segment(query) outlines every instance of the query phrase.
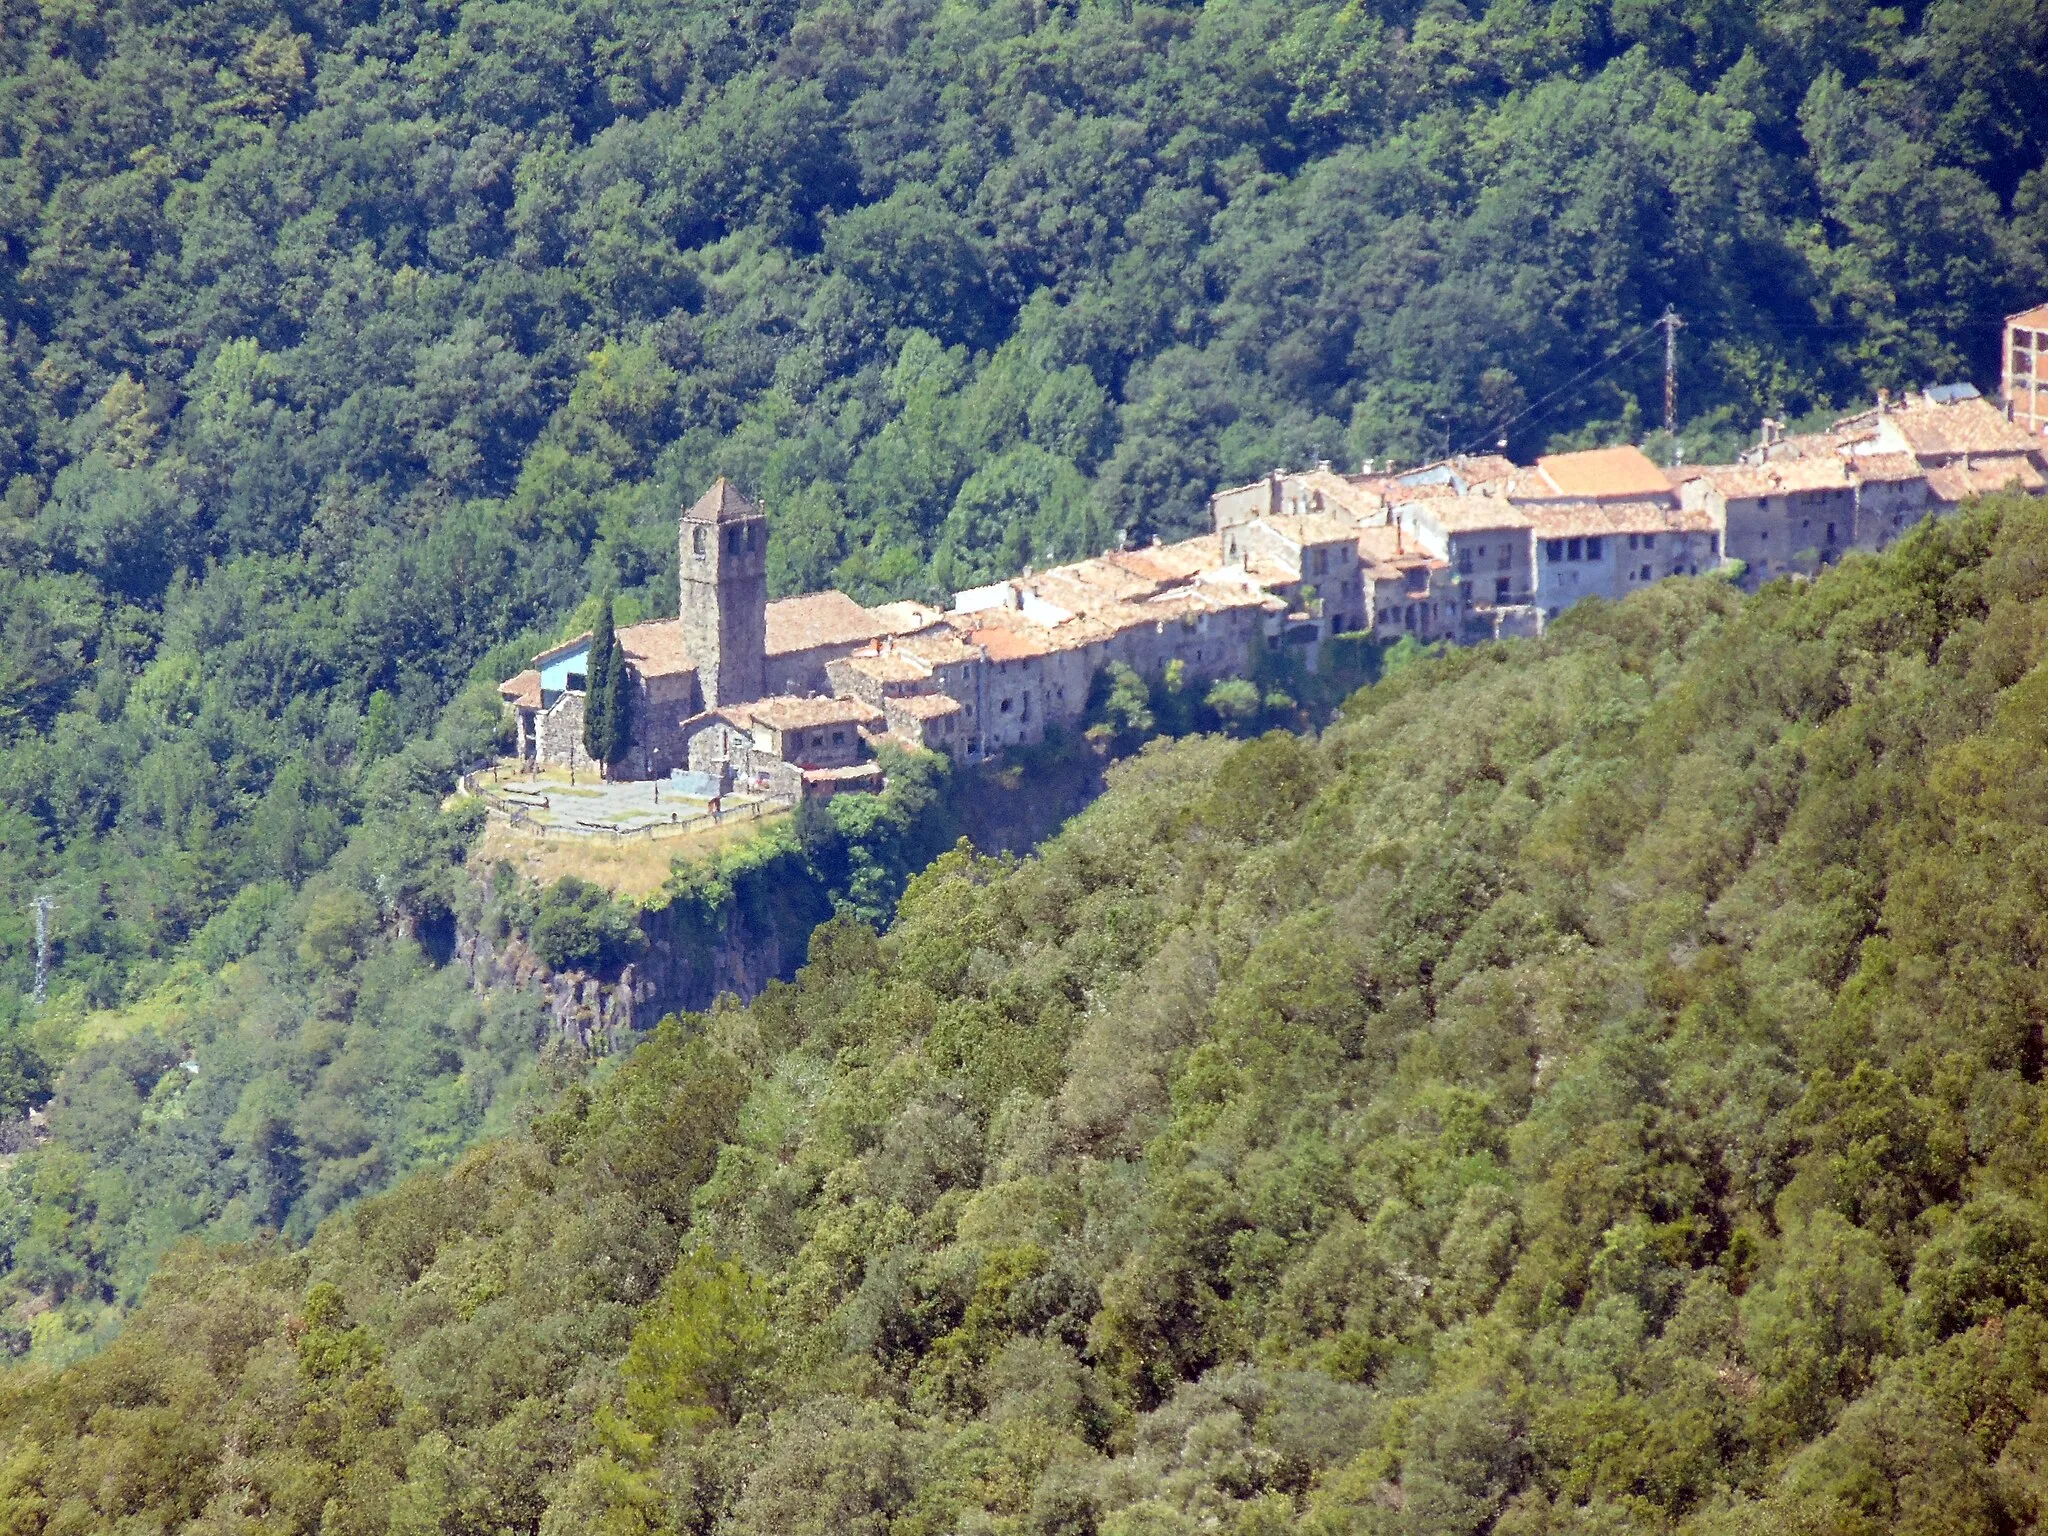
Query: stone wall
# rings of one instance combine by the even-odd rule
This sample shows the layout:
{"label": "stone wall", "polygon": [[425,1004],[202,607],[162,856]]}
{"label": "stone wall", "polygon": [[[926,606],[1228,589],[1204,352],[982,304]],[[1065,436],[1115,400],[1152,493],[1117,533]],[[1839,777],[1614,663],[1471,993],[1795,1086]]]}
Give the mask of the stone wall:
{"label": "stone wall", "polygon": [[618,778],[664,778],[673,770],[689,766],[686,740],[681,722],[697,712],[697,680],[694,672],[635,681],[630,724],[632,741],[626,760],[618,765]]}
{"label": "stone wall", "polygon": [[565,692],[536,717],[536,761],[545,765],[586,768],[591,765],[582,740],[585,715],[584,696],[580,693]]}

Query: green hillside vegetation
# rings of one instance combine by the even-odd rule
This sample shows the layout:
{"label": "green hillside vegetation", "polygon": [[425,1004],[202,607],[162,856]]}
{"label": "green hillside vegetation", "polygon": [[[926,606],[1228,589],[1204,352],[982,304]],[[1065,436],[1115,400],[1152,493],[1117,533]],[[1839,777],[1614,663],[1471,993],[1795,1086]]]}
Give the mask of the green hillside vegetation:
{"label": "green hillside vegetation", "polygon": [[1327,733],[1159,743],[1118,767],[1109,793],[1030,859],[948,853],[912,883],[886,936],[848,915],[819,928],[796,983],[665,1026],[600,1081],[574,1083],[524,1128],[329,1220],[308,1243],[177,1249],[123,1336],[65,1374],[17,1373],[0,1386],[0,1507],[11,1530],[834,1533],[1177,1533],[1928,1532],[1989,1536],[2039,1528],[2048,1469],[2048,1298],[2040,924],[2048,859],[2048,507],[2008,499],[1913,533],[1895,551],[1745,600],[1717,581],[1674,581],[1568,615],[1545,640],[1415,659],[1357,697]]}
{"label": "green hillside vegetation", "polygon": [[[1814,0],[1592,3],[928,0],[876,7],[833,0],[222,0],[96,4],[13,5],[0,28],[0,890],[0,1026],[23,1070],[0,1074],[0,1108],[46,1094],[63,1048],[14,1024],[31,977],[29,895],[53,895],[58,990],[102,1009],[147,995],[209,923],[254,887],[299,888],[384,807],[393,749],[425,740],[468,679],[508,676],[592,589],[616,590],[619,622],[673,610],[672,518],[714,472],[730,472],[769,506],[777,593],[837,582],[861,599],[920,594],[1195,523],[1214,483],[1316,456],[1401,455],[1507,436],[1524,453],[1565,427],[1591,440],[1636,434],[1660,401],[1648,321],[1674,302],[1687,314],[1683,402],[1694,459],[1753,421],[1995,365],[1996,318],[2048,284],[2048,21],[2030,0],[1949,0],[1871,11]],[[402,882],[374,898],[394,931],[446,920],[446,895]]]}
{"label": "green hillside vegetation", "polygon": [[[194,1231],[221,1242],[272,1234],[300,1243],[335,1209],[418,1168],[447,1166],[480,1135],[506,1132],[593,1065],[581,1042],[558,1039],[541,996],[502,987],[476,992],[468,965],[435,950],[435,936],[388,933],[375,898],[397,876],[353,845],[297,893],[276,882],[251,887],[203,931],[196,952],[137,1005],[84,1018],[53,1006],[31,1028],[70,1056],[48,1105],[48,1137],[7,1158],[0,1189],[0,1347],[35,1364],[63,1364],[113,1336],[167,1247]],[[412,879],[437,882],[469,934],[494,947],[516,939],[552,969],[585,968],[608,978],[659,938],[700,975],[712,975],[714,950],[739,944],[757,953],[770,973],[788,974],[802,961],[809,932],[836,912],[883,924],[913,873],[969,832],[988,846],[1040,838],[1083,798],[1098,767],[1093,753],[1071,743],[1047,747],[1013,771],[1034,778],[1032,793],[951,771],[937,756],[893,758],[886,792],[805,805],[795,817],[707,858],[677,864],[665,889],[636,906],[572,878],[541,889],[502,866],[472,875],[458,867],[476,812],[438,813],[430,795],[444,775],[432,771],[409,804],[395,796],[382,807],[418,834],[400,844]]]}

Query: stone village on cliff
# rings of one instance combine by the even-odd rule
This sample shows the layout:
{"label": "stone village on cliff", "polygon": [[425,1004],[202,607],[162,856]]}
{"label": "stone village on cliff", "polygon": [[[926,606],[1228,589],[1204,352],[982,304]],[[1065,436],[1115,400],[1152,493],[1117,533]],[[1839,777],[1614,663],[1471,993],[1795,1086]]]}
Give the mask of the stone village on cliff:
{"label": "stone village on cliff", "polygon": [[[759,507],[721,478],[680,519],[678,617],[620,628],[630,694],[631,742],[612,776],[644,779],[683,774],[708,794],[737,789],[786,800],[881,784],[870,750],[883,739],[979,762],[1082,717],[1096,673],[1115,662],[1151,678],[1177,660],[1192,681],[1246,674],[1258,649],[1292,649],[1314,671],[1323,645],[1339,635],[1467,642],[1540,633],[1546,621],[1586,597],[1618,598],[1650,581],[1722,570],[1751,588],[1775,576],[1812,574],[1850,550],[1881,550],[1918,521],[1986,492],[2048,488],[2048,305],[2007,321],[2003,410],[1963,383],[1889,399],[1818,434],[1783,436],[1767,421],[1762,441],[1736,464],[1663,470],[1633,446],[1550,455],[1524,467],[1496,455],[1457,456],[1401,472],[1280,471],[1212,497],[1212,532],[1183,542],[1118,551],[956,594],[950,612],[910,601],[865,608],[835,590],[769,602],[766,576],[767,522]],[[545,651],[499,689],[516,715],[520,758],[539,765],[588,766],[582,732],[588,634]]]}

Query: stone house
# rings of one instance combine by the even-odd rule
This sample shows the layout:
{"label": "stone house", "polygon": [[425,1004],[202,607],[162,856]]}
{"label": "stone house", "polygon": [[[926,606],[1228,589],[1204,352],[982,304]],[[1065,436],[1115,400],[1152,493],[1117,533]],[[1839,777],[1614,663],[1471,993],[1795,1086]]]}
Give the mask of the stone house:
{"label": "stone house", "polygon": [[883,705],[887,735],[907,744],[933,751],[960,753],[966,729],[965,706],[957,699],[941,692],[888,696]]}
{"label": "stone house", "polygon": [[734,789],[792,797],[804,792],[806,771],[845,769],[859,764],[864,757],[868,732],[884,724],[884,713],[862,699],[777,696],[754,701],[725,705],[684,723],[691,772],[722,778]]}
{"label": "stone house", "polygon": [[1357,538],[1362,588],[1368,599],[1366,631],[1383,642],[1411,635],[1423,643],[1460,635],[1464,620],[1458,580],[1451,562],[1421,546],[1407,529],[1397,523],[1360,529]]}
{"label": "stone house", "polygon": [[783,600],[766,605],[764,692],[796,696],[830,691],[829,663],[894,632],[888,621],[838,591],[826,591]]}
{"label": "stone house", "polygon": [[1395,521],[1420,549],[1454,567],[1456,582],[1454,600],[1463,612],[1476,606],[1499,607],[1529,603],[1534,581],[1530,536],[1535,514],[1497,494],[1480,494],[1467,497],[1435,497],[1401,503],[1394,510]]}
{"label": "stone house", "polygon": [[1721,524],[1723,555],[1744,562],[1743,586],[1751,590],[1774,577],[1794,572],[1811,575],[1857,544],[1857,485],[1840,455],[1817,455],[1755,464],[1703,466],[1688,477],[1681,492],[1687,505]]}
{"label": "stone house", "polygon": [[1715,570],[1720,562],[1720,532],[1712,515],[1654,501],[1548,505],[1537,514],[1531,531],[1536,575],[1531,600],[1550,619],[1587,596],[1617,600],[1654,581]]}

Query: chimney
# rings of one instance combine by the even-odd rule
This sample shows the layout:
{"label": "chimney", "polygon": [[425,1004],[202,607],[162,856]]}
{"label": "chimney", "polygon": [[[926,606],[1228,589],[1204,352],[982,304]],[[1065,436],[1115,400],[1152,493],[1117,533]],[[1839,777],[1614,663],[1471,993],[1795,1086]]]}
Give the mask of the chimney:
{"label": "chimney", "polygon": [[1880,416],[1889,415],[1891,402],[1889,389],[1881,388],[1877,392],[1877,412]]}
{"label": "chimney", "polygon": [[1374,474],[1376,460],[1369,456],[1362,459],[1360,472],[1362,476],[1369,477]]}
{"label": "chimney", "polygon": [[1269,515],[1276,515],[1281,511],[1283,503],[1283,483],[1285,475],[1285,470],[1277,466],[1269,472],[1268,480],[1269,486]]}

